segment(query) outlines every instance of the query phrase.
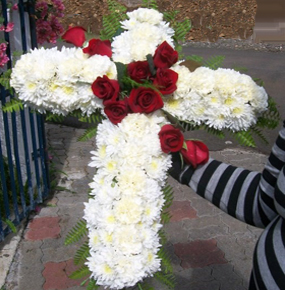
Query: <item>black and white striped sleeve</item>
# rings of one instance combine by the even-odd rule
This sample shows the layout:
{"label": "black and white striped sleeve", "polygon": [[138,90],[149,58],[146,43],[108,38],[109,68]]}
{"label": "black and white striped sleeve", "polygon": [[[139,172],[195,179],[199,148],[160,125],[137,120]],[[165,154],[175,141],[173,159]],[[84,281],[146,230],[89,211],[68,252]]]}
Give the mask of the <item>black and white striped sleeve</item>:
{"label": "black and white striped sleeve", "polygon": [[249,224],[264,228],[273,218],[277,216],[276,206],[274,200],[274,193],[276,186],[277,178],[285,163],[285,127],[279,133],[278,137],[273,147],[270,155],[262,173],[249,171],[245,169],[232,166],[210,158],[208,162],[194,170],[189,166],[185,167],[177,173],[177,165],[174,174],[169,173],[180,182],[189,186],[198,194],[211,202],[218,207],[232,216]]}

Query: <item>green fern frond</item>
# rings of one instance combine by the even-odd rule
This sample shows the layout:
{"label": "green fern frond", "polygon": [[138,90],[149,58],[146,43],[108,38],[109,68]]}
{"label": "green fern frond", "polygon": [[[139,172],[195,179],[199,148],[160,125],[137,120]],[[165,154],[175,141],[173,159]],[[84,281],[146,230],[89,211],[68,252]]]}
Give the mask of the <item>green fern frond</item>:
{"label": "green fern frond", "polygon": [[176,22],[173,26],[174,31],[175,29],[175,33],[174,38],[176,42],[182,41],[183,43],[185,40],[186,35],[190,30],[192,26],[191,21],[192,20],[186,19],[180,22]]}
{"label": "green fern frond", "polygon": [[145,283],[138,283],[137,285],[139,290],[155,290],[155,288],[144,282]]}
{"label": "green fern frond", "polygon": [[5,219],[4,221],[9,228],[13,233],[17,233],[17,229],[13,222],[8,219]]}
{"label": "green fern frond", "polygon": [[221,139],[224,139],[225,135],[226,134],[222,131],[211,127],[205,126],[205,131],[206,129],[207,133],[211,134]]}
{"label": "green fern frond", "polygon": [[141,6],[145,8],[149,8],[151,9],[158,10],[158,6],[156,0],[143,0],[142,3],[142,5]]}
{"label": "green fern frond", "polygon": [[168,240],[167,238],[164,230],[160,229],[158,232],[159,237],[160,239],[161,245],[165,245],[166,244]]}
{"label": "green fern frond", "polygon": [[172,260],[168,252],[163,248],[161,248],[158,253],[158,255],[161,260],[162,265],[164,274],[165,273],[173,273]]}
{"label": "green fern frond", "polygon": [[21,110],[23,110],[23,103],[19,100],[14,98],[13,97],[10,101],[5,104],[2,108],[3,112],[8,113],[8,112],[10,113],[17,112]]}
{"label": "green fern frond", "polygon": [[225,58],[224,56],[213,56],[211,57],[206,60],[204,60],[203,65],[204,66],[209,68],[215,70],[222,66],[223,62]]}
{"label": "green fern frond", "polygon": [[87,141],[91,139],[96,136],[97,131],[97,127],[94,127],[86,129],[82,136],[81,136],[76,140],[79,141]]}
{"label": "green fern frond", "polygon": [[234,137],[238,141],[240,145],[251,147],[256,147],[254,140],[250,131],[242,131],[238,132],[231,132],[231,133]]}
{"label": "green fern frond", "polygon": [[154,274],[154,276],[156,279],[170,288],[174,289],[176,284],[176,280],[174,274],[170,273],[168,273],[158,272]]}
{"label": "green fern frond", "polygon": [[86,261],[86,260],[89,255],[90,250],[89,247],[88,242],[85,242],[76,252],[75,256],[74,257],[74,264],[77,265],[78,265]]}
{"label": "green fern frond", "polygon": [[172,186],[171,187],[168,183],[162,190],[164,195],[165,201],[164,205],[162,209],[162,210],[166,209],[170,207],[172,203],[174,198],[173,195],[174,192]]}
{"label": "green fern frond", "polygon": [[97,110],[89,116],[83,116],[81,112],[79,112],[79,115],[77,117],[80,122],[88,123],[93,124],[97,124],[102,122],[105,118],[102,114],[100,110]]}
{"label": "green fern frond", "polygon": [[54,114],[50,112],[46,112],[45,117],[46,121],[48,121],[56,123],[62,123],[64,121],[65,117],[66,116]]}
{"label": "green fern frond", "polygon": [[10,85],[10,81],[11,77],[12,69],[8,69],[0,75],[0,84],[7,90],[12,94],[12,89]]}
{"label": "green fern frond", "polygon": [[77,224],[71,229],[67,236],[65,240],[65,245],[69,245],[78,241],[82,238],[87,234],[86,221],[82,220],[79,220]]}
{"label": "green fern frond", "polygon": [[163,12],[163,16],[166,21],[170,23],[172,23],[176,18],[179,12],[178,10],[174,10],[170,11],[167,11]]}
{"label": "green fern frond", "polygon": [[171,214],[169,212],[165,211],[161,213],[161,222],[164,224],[170,223],[169,222],[171,218]]}
{"label": "green fern frond", "polygon": [[182,128],[184,132],[196,130],[200,128],[200,126],[199,126],[193,122],[191,121],[185,121],[179,120],[178,123],[178,125]]}
{"label": "green fern frond", "polygon": [[102,22],[103,28],[100,32],[100,38],[103,40],[111,40],[114,36],[119,34],[118,32],[121,28],[120,20],[121,21],[127,19],[127,15],[126,14],[127,8],[116,1],[110,0],[108,0],[108,8],[110,12],[110,14],[106,15],[103,16]]}
{"label": "green fern frond", "polygon": [[239,66],[233,66],[233,69],[238,72],[243,73],[247,72],[249,70],[245,67]]}
{"label": "green fern frond", "polygon": [[89,275],[89,277],[91,273],[88,267],[84,265],[85,266],[83,266],[77,270],[70,274],[69,278],[74,279],[80,279],[85,277]]}
{"label": "green fern frond", "polygon": [[93,279],[90,279],[90,280],[86,288],[86,290],[96,290],[100,288],[100,286],[95,283],[97,282]]}
{"label": "green fern frond", "polygon": [[254,134],[261,140],[266,144],[270,144],[269,143],[265,137],[262,133],[261,130],[255,127],[251,127],[250,130],[253,134]]}
{"label": "green fern frond", "polygon": [[205,59],[201,56],[196,55],[192,55],[190,56],[186,56],[186,60],[193,60],[194,61],[202,64],[204,60]]}
{"label": "green fern frond", "polygon": [[280,116],[276,103],[273,99],[273,98],[269,96],[268,99],[268,109],[258,118],[257,122],[256,127],[272,129],[276,128],[281,120]]}

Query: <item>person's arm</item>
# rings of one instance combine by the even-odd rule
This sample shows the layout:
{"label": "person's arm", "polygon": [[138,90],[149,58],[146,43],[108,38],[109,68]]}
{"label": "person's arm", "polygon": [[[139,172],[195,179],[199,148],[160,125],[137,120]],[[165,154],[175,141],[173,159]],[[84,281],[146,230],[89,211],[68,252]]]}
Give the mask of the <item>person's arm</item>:
{"label": "person's arm", "polygon": [[276,186],[277,178],[281,170],[285,163],[285,127],[280,131],[264,169],[262,173],[254,172],[227,164],[221,162],[210,158],[208,162],[194,170],[191,166],[184,166],[181,170],[181,162],[180,157],[177,153],[173,154],[173,167],[170,174],[181,183],[189,186],[198,194],[211,202],[218,207],[232,216],[249,224],[264,228],[277,214],[274,202],[274,191]]}

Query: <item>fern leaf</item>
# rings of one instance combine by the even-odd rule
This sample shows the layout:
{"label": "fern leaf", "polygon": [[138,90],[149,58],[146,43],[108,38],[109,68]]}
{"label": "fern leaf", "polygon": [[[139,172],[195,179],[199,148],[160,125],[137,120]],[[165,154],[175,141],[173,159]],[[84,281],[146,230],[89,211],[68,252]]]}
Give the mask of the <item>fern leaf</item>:
{"label": "fern leaf", "polygon": [[17,233],[17,229],[13,222],[8,219],[5,219],[4,221],[9,228],[13,233]]}
{"label": "fern leaf", "polygon": [[161,231],[160,229],[158,233],[160,240],[161,244],[164,245],[168,242],[168,240],[166,236],[165,231],[164,232],[161,228]]}
{"label": "fern leaf", "polygon": [[110,12],[121,14],[125,13],[127,10],[127,8],[123,5],[118,2],[119,1],[112,0],[108,0],[108,8]]}
{"label": "fern leaf", "polygon": [[8,69],[0,75],[0,84],[7,90],[11,92],[9,93],[12,93],[12,89],[10,85],[10,81],[11,77],[12,69]]}
{"label": "fern leaf", "polygon": [[232,135],[236,138],[240,145],[242,145],[250,147],[256,147],[256,145],[252,136],[250,132],[251,131],[242,131],[238,132],[231,132]]}
{"label": "fern leaf", "polygon": [[161,260],[163,269],[164,269],[164,273],[173,273],[172,260],[168,252],[163,248],[161,248],[158,253],[158,255]]}
{"label": "fern leaf", "polygon": [[186,56],[186,60],[192,60],[199,63],[203,63],[204,59],[202,56],[194,55],[190,55],[192,56]]}
{"label": "fern leaf", "polygon": [[225,133],[220,130],[218,130],[214,128],[206,126],[205,129],[207,132],[208,133],[209,133],[221,139],[224,139],[225,135]]}
{"label": "fern leaf", "polygon": [[192,24],[191,26],[191,21],[188,19],[183,20],[185,21],[180,22],[176,22],[173,28],[174,28],[175,32],[174,38],[177,42],[180,41],[184,41],[185,39],[186,34],[190,31]]}
{"label": "fern leaf", "polygon": [[83,220],[79,220],[77,224],[71,229],[67,236],[65,240],[65,245],[69,245],[78,241],[82,238],[87,234],[86,222],[82,219]]}
{"label": "fern leaf", "polygon": [[69,275],[69,278],[74,279],[80,279],[86,277],[88,275],[90,276],[91,273],[88,267],[84,265],[85,266],[83,266]]}
{"label": "fern leaf", "polygon": [[225,58],[224,56],[215,56],[211,57],[203,62],[203,64],[204,66],[209,68],[215,70],[220,67],[221,67],[223,62]]}
{"label": "fern leaf", "polygon": [[179,12],[178,10],[173,10],[171,11],[167,11],[163,12],[164,19],[168,22],[170,23],[174,21]]}
{"label": "fern leaf", "polygon": [[94,279],[90,279],[90,280],[86,288],[86,290],[95,290],[99,289],[100,286],[97,285],[95,280]]}
{"label": "fern leaf", "polygon": [[151,9],[158,10],[158,6],[156,0],[143,0],[142,3],[142,5],[141,6],[145,8],[149,8]]}
{"label": "fern leaf", "polygon": [[171,218],[171,214],[169,212],[165,211],[161,213],[161,222],[164,224],[170,223],[169,222]]}
{"label": "fern leaf", "polygon": [[46,112],[45,117],[46,121],[48,121],[56,123],[62,123],[64,121],[65,117],[66,116],[54,114],[50,112]]}
{"label": "fern leaf", "polygon": [[174,275],[172,273],[168,273],[158,272],[154,274],[154,277],[162,283],[169,287],[170,288],[174,289],[176,284],[176,280]]}
{"label": "fern leaf", "polygon": [[155,290],[155,288],[144,282],[145,283],[138,283],[137,285],[139,290]]}
{"label": "fern leaf", "polygon": [[12,98],[10,101],[5,104],[2,108],[3,112],[8,113],[8,112],[10,113],[17,112],[21,110],[23,110],[23,104],[20,100]]}
{"label": "fern leaf", "polygon": [[194,122],[190,121],[179,120],[178,123],[178,124],[183,130],[184,131],[191,131],[196,130],[200,128],[200,126],[196,125]]}
{"label": "fern leaf", "polygon": [[76,140],[79,141],[87,141],[94,137],[95,136],[96,136],[97,131],[97,127],[94,127],[86,129],[82,136],[81,136]]}
{"label": "fern leaf", "polygon": [[255,127],[251,127],[250,130],[250,131],[254,134],[261,140],[266,144],[270,144],[269,143],[268,141],[262,133],[261,130]]}
{"label": "fern leaf", "polygon": [[106,118],[101,114],[100,110],[97,110],[89,116],[82,116],[82,115],[81,111],[79,114],[81,114],[77,116],[78,120],[81,122],[93,124],[97,124],[102,122],[103,118],[104,119]]}
{"label": "fern leaf", "polygon": [[162,208],[163,210],[169,208],[171,205],[173,201],[173,189],[168,183],[163,189],[164,199],[165,197],[165,202],[163,208]]}
{"label": "fern leaf", "polygon": [[86,259],[89,255],[89,249],[90,251],[89,247],[88,242],[85,242],[77,251],[74,257],[74,263],[75,265],[79,265],[81,263],[86,261]]}

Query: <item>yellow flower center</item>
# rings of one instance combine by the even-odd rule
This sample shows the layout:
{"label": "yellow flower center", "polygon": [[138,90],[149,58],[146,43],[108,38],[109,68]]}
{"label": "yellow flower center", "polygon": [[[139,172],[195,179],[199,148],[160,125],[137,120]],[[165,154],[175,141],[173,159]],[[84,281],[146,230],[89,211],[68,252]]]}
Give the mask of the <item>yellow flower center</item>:
{"label": "yellow flower center", "polygon": [[72,94],[74,91],[75,90],[71,87],[64,86],[63,88],[63,92],[68,95]]}

